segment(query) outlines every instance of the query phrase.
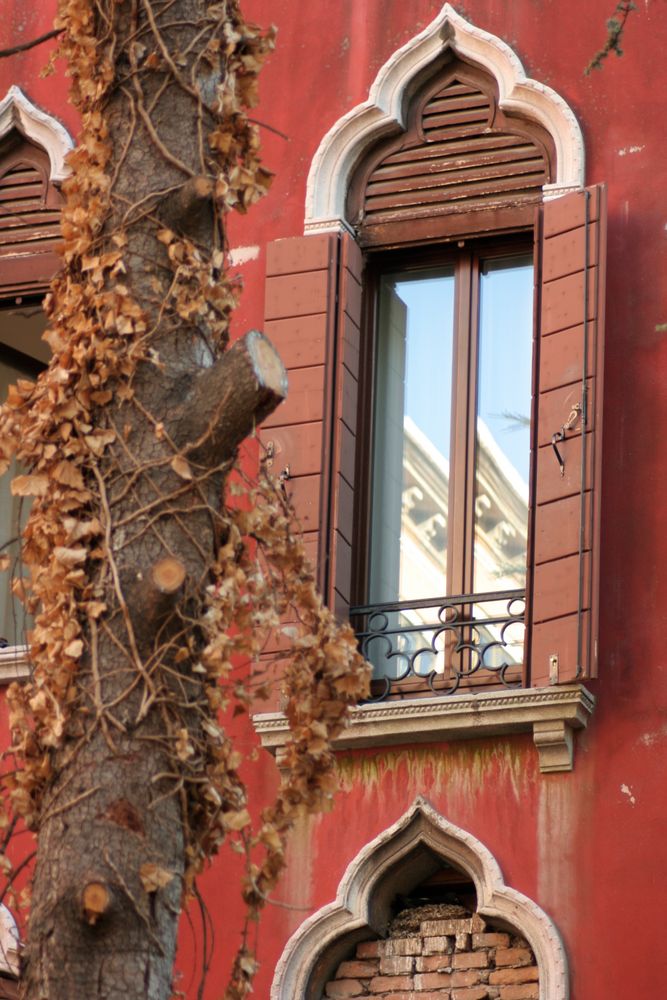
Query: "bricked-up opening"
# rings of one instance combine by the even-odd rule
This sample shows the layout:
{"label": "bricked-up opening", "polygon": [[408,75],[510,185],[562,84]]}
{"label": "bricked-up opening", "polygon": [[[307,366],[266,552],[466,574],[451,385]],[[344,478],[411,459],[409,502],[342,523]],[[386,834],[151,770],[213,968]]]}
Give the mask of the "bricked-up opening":
{"label": "bricked-up opening", "polygon": [[[333,1000],[344,997],[383,997],[390,1000],[565,1000],[569,995],[567,960],[557,928],[535,902],[505,884],[499,866],[487,848],[471,834],[448,821],[421,795],[400,819],[363,848],[349,864],[338,887],[336,899],[309,916],[291,937],[276,967],[270,1000]],[[354,971],[348,963],[366,963],[366,969]],[[383,960],[405,958],[398,966]],[[403,983],[391,982],[393,977],[403,977]]]}
{"label": "bricked-up opening", "polygon": [[325,996],[332,999],[384,997],[388,1000],[536,1000],[539,994],[539,972],[534,954],[527,942],[520,934],[482,918],[479,914],[457,903],[433,902],[415,905],[413,901],[397,912],[389,926],[387,938],[362,941],[338,967],[334,976],[325,986]]}

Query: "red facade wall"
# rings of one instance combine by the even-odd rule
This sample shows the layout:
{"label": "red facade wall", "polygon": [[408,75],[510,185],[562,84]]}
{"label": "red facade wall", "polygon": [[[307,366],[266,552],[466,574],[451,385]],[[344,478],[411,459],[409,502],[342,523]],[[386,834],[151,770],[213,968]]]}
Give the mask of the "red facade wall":
{"label": "red facade wall", "polygon": [[[268,905],[259,933],[260,970],[255,996],[268,999],[273,970],[288,937],[311,911],[332,900],[344,870],[359,850],[401,816],[419,794],[424,794],[447,819],[478,837],[498,859],[507,883],[536,901],[552,918],[563,937],[570,965],[573,1000],[658,996],[667,975],[667,955],[662,942],[662,873],[667,867],[667,798],[664,792],[664,755],[667,748],[667,539],[663,514],[667,483],[667,454],[661,429],[667,426],[667,172],[667,93],[662,78],[667,38],[667,9],[643,1],[628,20],[623,59],[609,58],[601,72],[585,77],[582,70],[604,39],[610,0],[588,0],[585,6],[547,0],[470,0],[455,7],[476,24],[506,40],[521,58],[528,75],[553,87],[576,112],[586,141],[586,183],[607,182],[609,200],[599,676],[590,686],[598,701],[589,729],[578,736],[573,773],[540,774],[532,740],[527,736],[359,752],[340,756],[341,788],[332,814],[304,821],[291,841],[291,865],[275,898],[289,906]],[[441,10],[436,0],[314,0],[245,0],[247,17],[279,26],[277,49],[262,75],[258,119],[287,136],[264,130],[265,162],[278,175],[268,198],[231,226],[231,246],[247,248],[241,270],[246,288],[236,319],[237,331],[262,326],[267,242],[303,233],[306,176],[322,135],[342,115],[364,99],[381,64]],[[205,895],[216,928],[206,1000],[219,996],[240,913],[232,889],[237,861],[224,856],[205,878]],[[65,102],[66,83],[61,74],[41,80],[46,46],[0,63],[0,97],[13,82],[74,131],[74,115]],[[26,39],[50,28],[51,1],[34,6],[15,0],[3,12],[2,45]],[[181,989],[194,998],[202,937],[184,923]],[[263,766],[249,779],[258,798],[274,789],[278,776],[271,757],[263,753]],[[255,738],[249,727],[240,737],[248,747]],[[641,913],[641,934],[631,931]]]}

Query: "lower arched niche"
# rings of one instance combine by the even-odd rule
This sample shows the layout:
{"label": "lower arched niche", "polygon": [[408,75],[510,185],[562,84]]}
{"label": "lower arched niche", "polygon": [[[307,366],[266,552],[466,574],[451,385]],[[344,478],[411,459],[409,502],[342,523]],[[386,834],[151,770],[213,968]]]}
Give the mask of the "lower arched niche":
{"label": "lower arched niche", "polygon": [[385,939],[396,913],[396,900],[410,897],[419,887],[437,882],[439,872],[459,873],[459,889],[468,886],[480,930],[510,934],[510,947],[520,938],[527,943],[539,970],[539,1000],[568,1000],[569,992],[566,956],[559,934],[549,917],[529,898],[505,885],[499,866],[487,848],[472,835],[448,822],[425,798],[419,797],[400,820],[361,850],[348,867],[339,886],[336,900],[310,916],[291,937],[277,966],[270,1000],[322,1000],[326,995],[326,984],[334,981],[342,963],[354,959],[358,944]]}

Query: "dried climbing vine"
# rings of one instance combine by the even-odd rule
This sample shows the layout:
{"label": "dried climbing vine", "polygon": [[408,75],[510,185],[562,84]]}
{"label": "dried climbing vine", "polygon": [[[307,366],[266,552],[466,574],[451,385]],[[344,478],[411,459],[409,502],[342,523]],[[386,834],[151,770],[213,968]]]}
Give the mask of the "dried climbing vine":
{"label": "dried climbing vine", "polygon": [[[5,779],[5,827],[18,815],[36,834],[85,808],[84,820],[121,823],[117,800],[93,780],[74,795],[63,776],[105,753],[108,769],[136,747],[159,748],[161,770],[151,778],[149,810],[174,801],[182,832],[182,865],[178,871],[150,851],[138,872],[119,872],[110,856],[102,865],[104,877],[156,939],[150,901],[170,892],[186,902],[204,865],[225,844],[244,855],[247,924],[225,997],[232,1000],[247,996],[257,964],[249,929],[283,869],[286,837],[301,811],[323,809],[334,792],[332,741],[344,725],[347,707],[365,694],[368,678],[349,627],[339,625],[321,602],[285,495],[262,469],[254,482],[216,445],[233,401],[228,393],[212,401],[198,425],[188,405],[178,420],[178,392],[211,374],[228,356],[229,321],[241,289],[226,271],[225,216],[232,210],[244,212],[267,191],[272,177],[260,162],[258,129],[247,114],[257,101],[257,76],[273,45],[273,35],[244,22],[236,0],[60,0],[57,26],[82,122],[81,143],[70,156],[62,223],[64,265],[46,300],[52,361],[36,382],[18,381],[0,412],[0,469],[17,457],[25,471],[11,482],[13,494],[33,498],[14,587],[35,622],[29,638],[31,678],[9,690],[12,742]],[[226,721],[269,691],[268,639],[282,630],[283,693],[291,729],[284,777],[276,801],[254,821],[240,770],[244,758],[227,733]],[[134,196],[125,174],[142,142],[170,180]],[[155,594],[146,595],[148,572],[166,560],[181,573],[173,605],[155,610]],[[168,95],[187,109],[188,143],[180,147],[163,107]],[[28,943],[28,979],[43,959]],[[104,917],[105,896],[98,912],[83,908],[90,927]],[[12,883],[11,865],[5,854],[0,860]],[[124,804],[123,834],[133,806]]]}

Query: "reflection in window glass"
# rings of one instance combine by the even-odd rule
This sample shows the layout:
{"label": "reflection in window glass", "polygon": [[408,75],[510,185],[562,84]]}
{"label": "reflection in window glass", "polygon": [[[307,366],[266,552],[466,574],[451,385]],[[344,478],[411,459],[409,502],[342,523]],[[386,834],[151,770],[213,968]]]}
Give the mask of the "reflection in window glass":
{"label": "reflection in window glass", "polygon": [[446,592],[446,564],[453,342],[454,269],[440,269],[383,276],[380,291],[375,394],[371,545],[369,600],[374,603],[408,600]]}
{"label": "reflection in window glass", "polygon": [[480,283],[475,479],[474,591],[479,593],[524,587],[526,578],[532,353],[533,274],[531,257],[488,261],[481,266]]}

